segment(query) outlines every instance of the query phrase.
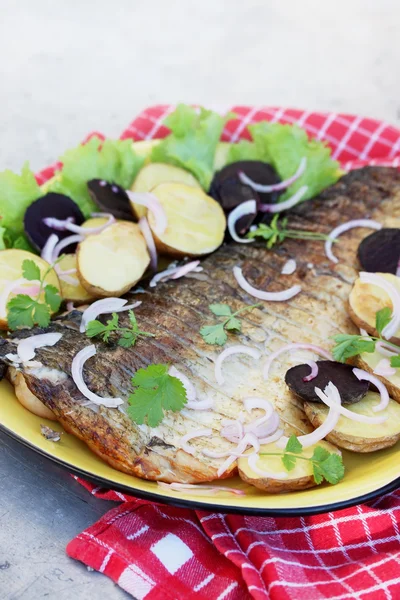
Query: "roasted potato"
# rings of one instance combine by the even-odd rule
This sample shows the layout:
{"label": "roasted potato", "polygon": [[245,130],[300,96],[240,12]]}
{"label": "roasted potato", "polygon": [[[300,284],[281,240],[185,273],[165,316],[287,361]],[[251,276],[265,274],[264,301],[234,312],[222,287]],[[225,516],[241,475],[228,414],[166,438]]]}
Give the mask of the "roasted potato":
{"label": "roasted potato", "polygon": [[[12,282],[23,278],[22,269],[22,265],[25,260],[32,260],[39,268],[42,277],[49,267],[49,264],[43,259],[36,255],[24,250],[14,249],[0,250],[0,296],[7,285]],[[54,286],[60,291],[60,285],[59,280],[55,271],[51,269],[46,277],[46,283]],[[26,283],[22,282],[17,291],[11,293],[8,298],[7,302],[14,296],[19,293],[25,293],[23,290],[25,287],[29,296],[29,289],[36,283],[31,281],[26,281]],[[8,326],[7,322],[6,307],[0,307],[0,329],[6,330]]]}
{"label": "roasted potato", "polygon": [[40,401],[29,389],[22,373],[13,367],[9,367],[7,371],[7,377],[14,388],[15,394],[19,402],[28,410],[39,417],[53,420],[57,420],[53,412]]}
{"label": "roasted potato", "polygon": [[[387,422],[377,425],[371,425],[354,421],[341,415],[335,428],[325,439],[339,447],[361,453],[373,452],[385,448],[393,446],[400,438],[400,405],[391,399],[387,408],[377,413],[373,412],[372,408],[380,403],[380,394],[370,391],[361,401],[345,407],[350,411],[368,416],[388,416]],[[323,404],[314,402],[305,402],[304,409],[313,426],[317,428],[324,422],[330,409]]]}
{"label": "roasted potato", "polygon": [[[59,272],[59,278],[61,289],[61,294],[64,300],[80,304],[93,301],[96,297],[95,295],[89,293],[82,285],[78,277],[77,271],[64,276]],[[64,254],[58,264],[59,271],[68,271],[72,269],[77,269],[77,260],[75,254]],[[75,283],[71,283],[73,279]]]}
{"label": "roasted potato", "polygon": [[150,262],[150,258],[145,241],[137,224],[125,221],[120,221],[108,227],[100,233],[95,235],[89,235],[84,241],[79,244],[77,252],[77,264],[79,281],[89,294],[99,297],[120,296],[125,293],[141,279]]}
{"label": "roasted potato", "polygon": [[156,233],[155,228],[156,222],[153,214],[149,210],[148,219],[157,248],[161,252],[178,258],[186,256],[199,256],[211,253],[221,245],[225,233],[226,221],[224,213],[220,205],[212,198],[199,189],[185,184],[177,183],[163,183],[154,188],[152,192],[157,198],[166,212],[168,224],[166,230],[161,234]]}
{"label": "roasted potato", "polygon": [[378,364],[385,357],[376,351],[373,353],[364,353],[356,357],[354,361],[360,369],[362,369],[373,374],[381,380],[386,387],[391,398],[393,398],[396,402],[400,403],[400,369],[396,369],[396,373],[389,377],[385,377],[375,374],[374,371]]}
{"label": "roasted potato", "polygon": [[[355,282],[350,294],[349,301],[349,315],[357,327],[365,329],[371,335],[379,337],[375,327],[376,312],[385,307],[393,308],[389,297],[387,293],[379,287],[371,284],[361,283],[359,277]],[[400,293],[400,278],[390,273],[379,273],[380,276],[396,287]],[[395,344],[400,344],[400,328],[392,339]]]}
{"label": "roasted potato", "polygon": [[[313,475],[313,470],[311,461],[297,460],[294,470],[286,471],[280,456],[260,456],[257,464],[260,468],[273,473],[288,472],[288,478],[280,480],[262,476],[252,470],[245,456],[238,459],[239,476],[246,482],[268,493],[284,493],[292,491],[297,491],[316,486]],[[310,459],[316,446],[320,446],[331,452],[341,453],[338,449],[327,442],[322,441],[317,444],[303,449],[302,455]],[[284,449],[277,447],[275,443],[271,443],[260,447],[260,453],[267,452],[276,453],[283,455]],[[253,451],[247,451],[248,454]]]}
{"label": "roasted potato", "polygon": [[88,219],[80,226],[86,229],[96,228],[101,226],[108,222],[108,218],[106,217],[92,217]]}
{"label": "roasted potato", "polygon": [[[160,163],[150,163],[142,168],[136,178],[131,188],[131,191],[141,193],[148,192],[160,184],[167,182],[178,182],[201,189],[200,184],[192,174],[185,170],[171,165]],[[147,214],[147,209],[143,206],[131,202],[132,212],[138,219]]]}

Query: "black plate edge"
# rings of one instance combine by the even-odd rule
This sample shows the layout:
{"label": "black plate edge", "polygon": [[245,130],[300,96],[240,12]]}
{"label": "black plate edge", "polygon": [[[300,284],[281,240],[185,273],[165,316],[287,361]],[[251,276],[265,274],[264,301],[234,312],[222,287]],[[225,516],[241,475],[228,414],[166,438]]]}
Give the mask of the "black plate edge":
{"label": "black plate edge", "polygon": [[201,510],[231,514],[239,514],[252,516],[291,517],[311,516],[340,510],[368,502],[393,491],[400,487],[400,476],[384,486],[366,494],[347,500],[321,506],[298,509],[293,508],[281,509],[262,509],[247,507],[240,508],[236,507],[228,507],[224,505],[210,504],[206,502],[199,504],[195,501],[159,496],[149,492],[138,490],[133,491],[123,485],[114,482],[110,488],[110,481],[101,477],[95,476],[88,472],[70,465],[62,460],[52,456],[24,439],[17,434],[0,423],[0,430],[29,449],[52,461],[69,472],[81,477],[97,485],[100,484],[107,489],[114,489],[118,491],[141,499],[148,500],[163,504],[194,510]]}

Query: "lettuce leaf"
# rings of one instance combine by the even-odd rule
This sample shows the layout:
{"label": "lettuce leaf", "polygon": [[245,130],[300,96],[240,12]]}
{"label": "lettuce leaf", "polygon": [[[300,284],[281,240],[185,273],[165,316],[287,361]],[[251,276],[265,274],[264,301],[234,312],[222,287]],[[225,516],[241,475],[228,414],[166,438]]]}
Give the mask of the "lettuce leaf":
{"label": "lettuce leaf", "polygon": [[342,174],[340,168],[339,163],[330,157],[331,151],[325,142],[314,139],[309,139],[305,131],[296,125],[292,125],[276,123],[260,122],[249,127],[259,159],[270,163],[275,168],[282,180],[289,178],[296,172],[302,157],[307,157],[307,167],[302,176],[288,188],[280,198],[280,202],[291,196],[303,185],[307,185],[308,189],[302,201],[313,197],[329,186],[336,182]]}
{"label": "lettuce leaf", "polygon": [[234,162],[245,160],[260,160],[259,154],[257,149],[255,143],[247,140],[242,140],[237,143],[232,144],[229,151],[227,160],[227,164]]}
{"label": "lettuce leaf", "polygon": [[152,162],[168,163],[188,170],[197,178],[204,189],[208,190],[212,178],[215,152],[225,124],[234,115],[230,114],[224,117],[215,112],[201,108],[199,110],[181,103],[163,122],[172,132],[154,148],[151,154]]}
{"label": "lettuce leaf", "polygon": [[[31,203],[42,195],[39,185],[37,183],[34,175],[26,162],[22,168],[20,175],[9,170],[6,170],[0,173],[0,203],[1,247],[27,247],[31,248],[24,234],[24,226],[23,221],[25,212],[27,208]],[[19,245],[15,245],[17,241]]]}
{"label": "lettuce leaf", "polygon": [[103,141],[94,136],[87,142],[67,151],[60,159],[63,164],[62,168],[54,182],[50,184],[48,191],[62,193],[72,198],[79,206],[86,218],[98,208],[89,195],[86,184],[90,180],[96,178],[116,183],[125,189],[129,189],[144,162],[144,158],[136,155],[133,149],[131,140],[114,140],[108,139]]}

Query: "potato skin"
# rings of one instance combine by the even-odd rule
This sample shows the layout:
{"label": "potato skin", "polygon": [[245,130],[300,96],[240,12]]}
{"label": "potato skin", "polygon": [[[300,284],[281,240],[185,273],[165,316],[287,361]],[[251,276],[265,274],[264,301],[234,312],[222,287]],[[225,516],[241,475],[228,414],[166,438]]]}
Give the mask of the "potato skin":
{"label": "potato skin", "polygon": [[380,380],[384,384],[388,391],[390,397],[397,402],[400,403],[400,389],[389,380],[379,375],[375,374],[369,365],[364,361],[359,354],[354,360],[357,367],[368,372],[372,374]]}
{"label": "potato skin", "polygon": [[248,476],[244,471],[239,468],[239,474],[242,480],[265,492],[273,494],[286,493],[288,492],[304,490],[316,486],[313,475],[307,476],[297,479],[279,480],[264,478],[253,478]]}
{"label": "potato skin", "polygon": [[[333,430],[327,435],[325,439],[338,447],[360,453],[367,453],[372,452],[393,446],[400,438],[400,432],[396,435],[373,438],[365,438],[358,436],[345,435],[341,432],[337,430]],[[322,423],[321,414],[317,409],[321,406],[317,403],[311,402],[304,402],[304,408],[305,412],[310,421],[315,428],[319,427]]]}

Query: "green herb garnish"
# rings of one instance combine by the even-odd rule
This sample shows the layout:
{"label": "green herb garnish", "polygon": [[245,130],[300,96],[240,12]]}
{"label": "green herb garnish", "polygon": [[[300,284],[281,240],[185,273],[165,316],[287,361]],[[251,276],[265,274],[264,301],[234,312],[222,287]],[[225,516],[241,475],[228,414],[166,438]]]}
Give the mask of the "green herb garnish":
{"label": "green herb garnish", "polygon": [[284,218],[278,221],[280,215],[276,214],[272,219],[270,224],[259,224],[257,228],[247,234],[247,238],[253,239],[258,237],[267,240],[267,248],[270,249],[277,243],[282,243],[286,238],[309,240],[326,241],[330,237],[321,233],[303,230],[293,230],[287,229],[287,218]]}
{"label": "green herb garnish", "polygon": [[104,342],[108,342],[112,333],[119,333],[117,344],[125,348],[133,347],[136,343],[139,337],[155,337],[154,334],[140,330],[135,316],[133,311],[131,309],[128,314],[129,314],[130,327],[121,327],[119,324],[119,317],[117,313],[113,313],[111,319],[104,324],[97,320],[90,321],[87,326],[86,335],[91,338],[100,335]]}
{"label": "green herb garnish", "polygon": [[261,302],[253,305],[245,307],[233,313],[228,304],[213,304],[209,305],[209,308],[213,314],[219,317],[225,317],[224,320],[214,325],[200,327],[200,333],[206,343],[213,345],[224,345],[227,340],[227,335],[226,330],[236,332],[240,332],[242,323],[237,317],[238,315],[261,305]]}
{"label": "green herb garnish", "polygon": [[313,472],[313,476],[316,484],[320,484],[325,480],[332,484],[337,484],[344,476],[344,467],[341,455],[335,453],[331,453],[321,446],[315,448],[311,457],[306,457],[302,455],[303,447],[296,436],[292,434],[287,443],[283,455],[279,453],[265,453],[261,452],[259,456],[281,456],[283,464],[287,471],[291,471],[295,468],[297,460],[306,460],[312,462]]}
{"label": "green herb garnish", "polygon": [[[374,353],[377,341],[384,341],[385,345],[392,347],[394,351],[396,351],[400,354],[400,347],[386,340],[382,340],[382,332],[391,319],[391,311],[389,307],[384,307],[375,314],[375,327],[380,337],[345,334],[340,334],[333,337],[336,344],[332,351],[335,360],[339,362],[344,362],[348,359],[363,353]],[[400,356],[394,356],[390,358],[390,365],[395,368],[400,367]]]}
{"label": "green herb garnish", "polygon": [[53,268],[55,264],[49,265],[42,277],[39,266],[32,260],[24,260],[22,264],[22,275],[26,280],[31,281],[38,280],[40,283],[38,294],[33,298],[26,294],[19,294],[12,298],[7,304],[7,320],[9,329],[14,330],[21,327],[26,327],[30,328],[36,325],[43,327],[49,326],[51,314],[59,310],[61,303],[61,299],[58,288],[50,284],[45,284],[46,278]]}
{"label": "green herb garnish", "polygon": [[185,405],[187,401],[187,397],[185,388],[179,379],[168,374],[169,365],[158,364],[156,365],[151,365],[144,369],[139,369],[132,379],[132,383],[135,389],[128,399],[129,405],[127,411],[130,418],[137,424],[146,424],[151,427],[155,427],[162,421],[165,411],[170,410],[174,412],[180,411]]}

